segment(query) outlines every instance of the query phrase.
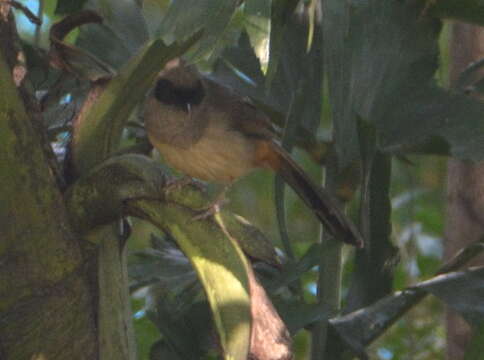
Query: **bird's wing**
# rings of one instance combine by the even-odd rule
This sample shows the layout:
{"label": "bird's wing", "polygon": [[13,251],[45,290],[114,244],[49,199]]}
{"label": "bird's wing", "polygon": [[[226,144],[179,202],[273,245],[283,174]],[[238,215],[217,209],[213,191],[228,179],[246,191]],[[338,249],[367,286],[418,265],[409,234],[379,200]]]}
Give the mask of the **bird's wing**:
{"label": "bird's wing", "polygon": [[207,80],[207,87],[210,93],[210,98],[213,102],[213,107],[221,111],[226,112],[228,116],[226,118],[230,120],[232,128],[241,132],[250,137],[255,137],[259,138],[272,139],[276,137],[276,133],[268,116],[251,102],[249,98],[241,96],[231,89],[215,82],[211,80]]}

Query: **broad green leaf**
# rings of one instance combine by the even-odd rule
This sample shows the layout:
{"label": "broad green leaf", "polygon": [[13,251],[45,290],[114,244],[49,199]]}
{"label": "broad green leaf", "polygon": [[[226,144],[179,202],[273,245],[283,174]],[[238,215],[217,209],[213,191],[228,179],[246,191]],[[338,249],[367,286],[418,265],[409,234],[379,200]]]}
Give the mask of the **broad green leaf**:
{"label": "broad green leaf", "polygon": [[[330,323],[343,342],[356,353],[360,352],[384,332],[409,310],[420,302],[428,293],[432,293],[462,314],[470,321],[480,325],[483,313],[482,299],[483,293],[482,280],[484,272],[483,268],[458,272],[452,272],[480,254],[484,249],[482,241],[477,241],[461,251],[451,260],[442,266],[438,273],[443,274],[403,290],[387,296],[368,306],[354,311],[345,315],[330,319]],[[474,320],[470,319],[475,316]]]}
{"label": "broad green leaf", "polygon": [[178,0],[172,1],[155,35],[161,37],[168,43],[177,40],[184,39],[199,30],[203,30],[203,37],[196,51],[197,56],[205,55],[216,47],[217,43],[225,33],[228,26],[238,6],[238,0]]}
{"label": "broad green leaf", "polygon": [[249,36],[251,45],[253,46],[258,59],[264,65],[266,65],[269,52],[269,38],[271,24],[270,20],[271,16],[271,0],[246,0],[244,5],[245,23],[245,30]]}
{"label": "broad green leaf", "polygon": [[236,215],[226,216],[222,214],[222,219],[226,226],[230,228],[239,245],[246,255],[255,260],[260,261],[273,266],[279,266],[280,262],[273,244],[270,239],[265,236],[260,230],[243,217]]}
{"label": "broad green leaf", "polygon": [[144,299],[135,299],[131,296],[131,306],[133,313],[133,325],[135,332],[136,336],[137,350],[137,354],[139,359],[148,359],[148,355],[152,346],[159,338],[159,331],[153,323],[149,320],[145,314],[143,309],[144,305]]}
{"label": "broad green leaf", "polygon": [[88,0],[80,0],[76,1],[68,0],[57,0],[57,4],[55,10],[55,14],[59,15],[63,15],[73,13],[81,10],[87,1]]}
{"label": "broad green leaf", "polygon": [[151,35],[154,37],[157,30],[166,12],[170,5],[171,1],[169,0],[143,0],[142,9],[145,20],[147,24],[147,27]]}
{"label": "broad green leaf", "polygon": [[281,288],[290,284],[298,279],[305,273],[309,271],[313,268],[319,264],[320,257],[321,251],[321,244],[317,243],[313,243],[302,257],[295,264],[293,263],[285,264],[279,276],[274,279],[267,287],[267,291],[274,293],[278,291]]}
{"label": "broad green leaf", "polygon": [[479,160],[484,157],[484,122],[482,121],[484,112],[484,104],[463,94],[455,94],[433,86],[426,86],[412,94],[402,96],[400,101],[377,122],[377,127],[382,131],[381,146],[387,151],[409,151],[416,146],[428,146],[430,141],[439,139],[440,147],[445,151],[445,143],[449,148],[451,154],[464,159]]}
{"label": "broad green leaf", "polygon": [[165,246],[164,249],[155,249],[149,248],[142,251],[135,252],[136,259],[131,262],[128,268],[128,273],[133,282],[130,286],[131,291],[141,287],[153,284],[160,285],[164,287],[172,289],[174,291],[180,291],[191,285],[197,280],[193,269],[186,256],[173,246]]}
{"label": "broad green leaf", "polygon": [[424,292],[413,290],[405,290],[388,296],[371,305],[336,318],[330,319],[330,323],[344,343],[348,345],[354,352],[359,352],[383,333],[399,318],[407,311],[425,296]]}
{"label": "broad green leaf", "polygon": [[370,304],[391,292],[393,280],[393,270],[395,265],[396,250],[391,241],[391,214],[390,191],[391,169],[391,157],[380,152],[377,148],[377,138],[375,128],[362,120],[358,120],[360,151],[362,158],[362,175],[360,211],[360,229],[363,235],[365,243],[364,249],[358,249],[355,258],[354,274],[351,281],[351,286],[347,298],[347,306],[345,311],[352,311]]}
{"label": "broad green leaf", "polygon": [[[356,122],[357,116],[378,125],[383,120],[395,122],[392,118],[388,118],[388,112],[401,102],[402,97],[423,87],[431,80],[438,64],[438,37],[440,29],[440,21],[422,15],[423,5],[412,2],[390,1],[383,0],[351,1],[328,0],[323,3],[324,51],[329,81],[329,91],[335,134],[335,144],[341,167],[345,167],[358,157]],[[407,124],[397,124],[395,126],[408,128]]]}
{"label": "broad green leaf", "polygon": [[248,354],[250,333],[250,301],[246,266],[246,262],[241,250],[235,242],[216,229],[217,225],[206,222],[186,220],[194,215],[190,212],[183,208],[171,205],[160,206],[149,202],[141,202],[140,206],[152,223],[170,232],[177,241],[179,246],[191,261],[206,292],[212,311],[224,353],[225,359],[245,360]]}
{"label": "broad green leaf", "polygon": [[267,88],[261,66],[247,35],[243,32],[237,46],[227,48],[222,55],[221,59],[216,63],[214,75],[217,80],[232,87],[245,96],[249,96],[259,103],[271,108],[278,112],[282,113],[282,123],[288,111],[292,100],[297,92],[303,95],[296,97],[301,103],[291,121],[296,121],[312,134],[320,123],[322,103],[323,63],[320,28],[316,27],[315,36],[315,41],[310,51],[306,52],[305,41],[307,34],[307,26],[302,21],[291,18],[286,25],[287,31],[286,42],[281,51],[280,65],[273,78],[270,89]]}
{"label": "broad green leaf", "polygon": [[226,48],[219,59],[215,62],[212,76],[219,82],[234,89],[245,96],[258,99],[265,99],[266,95],[262,86],[264,82],[264,76],[261,68],[261,64],[251,44],[248,34],[244,30],[240,37],[237,45]]}
{"label": "broad green leaf", "polygon": [[472,337],[470,343],[466,347],[466,352],[463,360],[480,360],[484,351],[484,324],[482,323],[473,329]]}
{"label": "broad green leaf", "polygon": [[484,92],[484,79],[480,79],[480,80],[476,82],[472,85],[470,90],[473,92],[478,92],[476,93],[483,94]]}
{"label": "broad green leaf", "polygon": [[103,25],[87,25],[80,28],[80,33],[76,40],[76,44],[81,48],[86,50],[118,70],[122,66],[134,55],[129,49],[122,39],[121,40],[114,31],[106,25],[102,24]]}
{"label": "broad green leaf", "polygon": [[459,75],[455,88],[460,91],[463,91],[468,86],[472,84],[476,79],[480,77],[480,71],[484,66],[484,58],[468,65]]}
{"label": "broad green leaf", "polygon": [[462,22],[474,23],[474,24],[484,26],[484,0],[440,0],[436,1],[426,0],[420,0],[426,3],[426,11],[429,15],[449,19],[456,20]]}
{"label": "broad green leaf", "polygon": [[483,301],[484,295],[484,267],[477,267],[462,271],[445,274],[440,275],[431,279],[418,284],[416,288],[424,290],[433,294],[446,303],[450,307],[461,314],[469,323],[478,327],[484,323],[484,305]]}
{"label": "broad green leaf", "polygon": [[134,0],[89,0],[85,8],[96,10],[103,18],[103,25],[91,25],[83,27],[77,40],[77,45],[87,50],[109,64],[117,69],[129,60],[143,45],[148,40],[149,36],[146,23],[144,19],[140,5]]}
{"label": "broad green leaf", "polygon": [[266,76],[266,87],[269,89],[278,69],[280,59],[283,58],[283,49],[288,43],[285,42],[285,35],[290,33],[286,28],[287,23],[290,21],[299,2],[298,0],[275,0],[272,2],[271,15],[271,22],[269,60]]}
{"label": "broad green leaf", "polygon": [[[274,181],[274,198],[276,210],[276,215],[278,222],[279,232],[282,244],[290,262],[295,262],[295,256],[289,236],[286,220],[285,195],[285,183],[280,175],[276,175]],[[295,100],[296,94],[293,96],[287,116],[281,142],[281,146],[290,153],[293,147],[295,141],[298,125],[301,118],[297,116],[299,112],[296,112],[302,108],[300,106],[302,97],[300,91],[297,94],[297,100]]]}
{"label": "broad green leaf", "polygon": [[124,44],[130,51],[133,55],[148,39],[148,33],[146,25],[140,5],[134,0],[97,0],[97,8],[101,16],[103,15],[105,24],[116,34],[119,39],[122,39]]}
{"label": "broad green leaf", "polygon": [[161,360],[165,359],[176,360],[184,360],[173,348],[168,345],[166,341],[162,340],[158,340],[155,344],[154,343],[150,351],[150,353],[149,360]]}
{"label": "broad green leaf", "polygon": [[311,304],[293,301],[284,301],[277,298],[274,302],[279,314],[280,314],[292,335],[294,335],[299,331],[319,321],[327,320],[330,314],[327,308],[324,304]]}
{"label": "broad green leaf", "polygon": [[188,360],[201,358],[203,351],[203,343],[207,341],[214,329],[210,317],[210,312],[208,304],[204,301],[195,303],[187,309],[180,310],[177,297],[170,296],[166,291],[159,291],[155,300],[156,304],[152,309],[148,309],[147,313],[150,320],[157,326],[166,342],[169,346],[181,359]]}

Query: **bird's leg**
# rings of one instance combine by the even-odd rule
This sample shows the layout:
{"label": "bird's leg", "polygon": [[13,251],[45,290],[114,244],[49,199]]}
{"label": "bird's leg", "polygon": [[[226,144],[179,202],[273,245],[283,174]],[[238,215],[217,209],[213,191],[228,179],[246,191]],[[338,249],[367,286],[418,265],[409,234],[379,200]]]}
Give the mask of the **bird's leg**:
{"label": "bird's leg", "polygon": [[191,219],[195,220],[203,220],[209,217],[213,216],[219,212],[221,208],[224,204],[228,203],[228,199],[226,199],[226,193],[230,186],[226,184],[222,189],[216,196],[208,205],[198,210],[198,214]]}
{"label": "bird's leg", "polygon": [[164,188],[165,193],[168,194],[175,191],[182,189],[184,187],[189,185],[194,187],[203,192],[207,191],[206,190],[206,186],[202,183],[186,175],[183,176],[179,178],[170,178]]}

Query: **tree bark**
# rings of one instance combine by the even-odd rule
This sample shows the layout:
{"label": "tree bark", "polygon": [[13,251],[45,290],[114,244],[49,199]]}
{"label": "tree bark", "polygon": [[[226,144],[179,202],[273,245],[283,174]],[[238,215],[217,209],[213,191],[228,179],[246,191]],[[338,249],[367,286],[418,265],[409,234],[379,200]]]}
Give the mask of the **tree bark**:
{"label": "tree bark", "polygon": [[32,100],[23,86],[26,72],[10,7],[4,0],[0,0],[0,204],[0,360],[63,359],[96,359],[98,346],[92,295],[86,278],[78,239],[69,224],[64,206],[51,150],[44,140]]}
{"label": "tree bark", "polygon": [[[484,162],[473,163],[456,159],[451,159],[448,166],[447,205],[447,215],[445,237],[445,258],[449,259],[460,249],[471,243],[480,239],[484,234]],[[472,62],[484,57],[484,28],[465,24],[457,23],[453,25],[453,34],[451,44],[451,84],[455,85],[460,73]],[[450,310],[447,314],[447,353],[448,359],[456,360],[463,359],[466,347],[471,337],[471,330],[469,326],[458,314]],[[469,265],[484,264],[484,258],[480,257]]]}

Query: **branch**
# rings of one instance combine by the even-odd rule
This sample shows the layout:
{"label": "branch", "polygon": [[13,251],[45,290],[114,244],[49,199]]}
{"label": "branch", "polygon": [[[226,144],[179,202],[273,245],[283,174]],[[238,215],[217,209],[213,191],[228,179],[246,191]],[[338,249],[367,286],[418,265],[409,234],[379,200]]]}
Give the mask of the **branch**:
{"label": "branch", "polygon": [[[417,287],[410,287],[383,298],[369,306],[355,311],[346,315],[331,319],[330,323],[344,342],[357,354],[362,354],[365,346],[371,343],[383,333],[400,318],[427,296],[428,292],[421,288]],[[446,263],[437,271],[436,275],[440,275],[446,273],[455,271],[480,254],[484,251],[484,239],[481,239],[460,251],[455,257]]]}
{"label": "branch", "polygon": [[[260,288],[249,280],[247,263],[238,244],[252,256],[273,263],[277,261],[272,245],[257,229],[239,217],[224,212],[214,219],[208,219],[204,221],[193,221],[193,216],[208,202],[206,196],[196,188],[189,186],[166,193],[163,187],[168,183],[160,165],[149,158],[139,155],[130,154],[111,158],[95,168],[86,176],[80,178],[66,193],[66,204],[71,216],[71,222],[82,233],[111,222],[123,216],[135,216],[150,222],[160,229],[173,235],[182,251],[187,255],[195,268],[206,291],[224,351],[225,356],[245,360],[249,348],[251,315],[255,310],[248,295]],[[257,320],[254,324],[258,324],[262,320],[280,324],[274,337],[274,345],[280,337],[281,325],[276,312],[265,312],[266,318]],[[257,291],[257,299],[263,299],[259,291]],[[267,304],[268,299],[257,303]],[[265,341],[272,338],[266,336]]]}

